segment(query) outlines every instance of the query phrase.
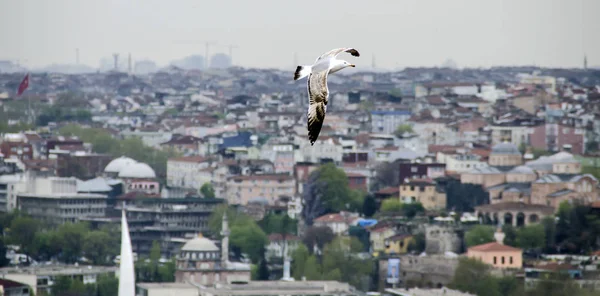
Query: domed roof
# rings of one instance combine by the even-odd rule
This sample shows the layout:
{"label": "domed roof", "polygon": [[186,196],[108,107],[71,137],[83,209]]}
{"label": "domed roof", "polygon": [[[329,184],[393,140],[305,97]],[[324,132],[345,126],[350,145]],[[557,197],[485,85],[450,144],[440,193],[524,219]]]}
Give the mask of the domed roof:
{"label": "domed roof", "polygon": [[148,165],[144,163],[135,163],[129,165],[125,167],[119,172],[118,177],[123,178],[156,178],[156,175],[153,169]]}
{"label": "domed roof", "polygon": [[525,166],[518,166],[509,171],[509,174],[535,174],[534,170],[532,168]]}
{"label": "domed roof", "polygon": [[219,249],[214,242],[209,239],[206,238],[201,236],[198,236],[185,243],[181,249],[183,251],[198,251],[202,252],[215,251],[219,251]]}
{"label": "domed roof", "polygon": [[521,154],[517,146],[511,143],[506,142],[495,145],[492,148],[491,154],[517,155]]}
{"label": "domed roof", "polygon": [[120,157],[113,160],[105,167],[104,172],[109,173],[118,173],[124,168],[132,164],[136,164],[136,160],[123,156]]}

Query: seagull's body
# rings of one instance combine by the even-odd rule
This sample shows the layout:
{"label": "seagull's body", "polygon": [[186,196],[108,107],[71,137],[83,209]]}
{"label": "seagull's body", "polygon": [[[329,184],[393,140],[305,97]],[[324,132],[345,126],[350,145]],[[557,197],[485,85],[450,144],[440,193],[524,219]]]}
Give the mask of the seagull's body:
{"label": "seagull's body", "polygon": [[342,52],[347,52],[356,57],[360,56],[359,52],[353,48],[337,48],[329,51],[318,57],[313,65],[307,66],[298,66],[294,75],[294,81],[308,76],[307,83],[309,102],[309,106],[307,115],[308,121],[308,136],[312,146],[319,135],[325,116],[329,93],[327,83],[327,76],[348,67],[355,67],[355,65],[343,60],[336,59],[337,55]]}

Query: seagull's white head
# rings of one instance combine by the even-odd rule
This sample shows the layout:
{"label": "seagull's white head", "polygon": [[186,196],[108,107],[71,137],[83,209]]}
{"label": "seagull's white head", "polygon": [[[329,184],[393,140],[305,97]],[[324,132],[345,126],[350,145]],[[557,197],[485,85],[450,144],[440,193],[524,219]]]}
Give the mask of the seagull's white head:
{"label": "seagull's white head", "polygon": [[344,60],[334,60],[330,73],[334,73],[348,67],[355,67],[355,65],[348,62]]}

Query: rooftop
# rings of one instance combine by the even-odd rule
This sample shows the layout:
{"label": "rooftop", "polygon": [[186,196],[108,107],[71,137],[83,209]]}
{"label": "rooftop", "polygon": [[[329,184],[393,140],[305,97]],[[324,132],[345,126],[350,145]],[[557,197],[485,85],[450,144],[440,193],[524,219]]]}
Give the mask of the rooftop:
{"label": "rooftop", "polygon": [[469,251],[488,252],[521,252],[522,250],[518,248],[516,248],[506,245],[501,244],[497,242],[492,242],[484,244],[475,246],[468,248]]}
{"label": "rooftop", "polygon": [[24,274],[47,275],[71,275],[92,274],[96,274],[116,272],[119,268],[115,266],[100,266],[68,265],[58,264],[56,265],[43,266],[15,267],[10,267],[0,268],[0,274]]}

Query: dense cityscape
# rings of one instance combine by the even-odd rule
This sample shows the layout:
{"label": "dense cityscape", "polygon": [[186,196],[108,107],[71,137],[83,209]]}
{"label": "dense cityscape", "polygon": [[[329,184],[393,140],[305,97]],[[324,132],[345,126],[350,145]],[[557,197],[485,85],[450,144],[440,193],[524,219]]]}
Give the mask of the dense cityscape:
{"label": "dense cityscape", "polygon": [[121,71],[115,58],[114,70],[85,74],[29,73],[27,87],[19,97],[16,92],[26,73],[17,71],[0,72],[0,225],[3,231],[0,282],[5,295],[118,295],[121,213],[126,215],[135,262],[136,295],[260,295],[286,293],[296,295],[441,295],[595,295],[600,292],[600,183],[600,70],[588,69],[552,69],[532,67],[500,67],[487,69],[407,68],[401,71],[359,71],[330,77],[328,113],[317,142],[311,146],[306,135],[306,82],[293,83],[290,71],[236,68],[191,69],[171,66],[139,75],[133,67]]}

